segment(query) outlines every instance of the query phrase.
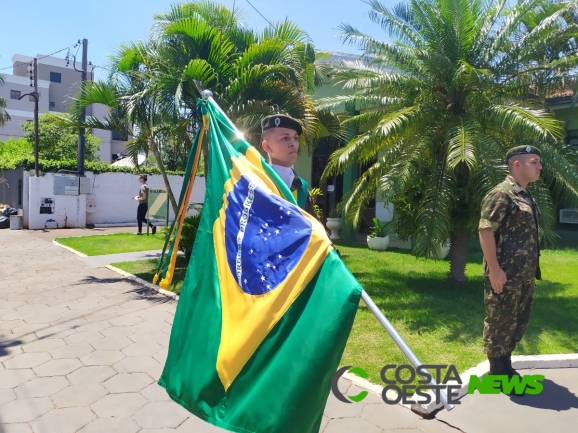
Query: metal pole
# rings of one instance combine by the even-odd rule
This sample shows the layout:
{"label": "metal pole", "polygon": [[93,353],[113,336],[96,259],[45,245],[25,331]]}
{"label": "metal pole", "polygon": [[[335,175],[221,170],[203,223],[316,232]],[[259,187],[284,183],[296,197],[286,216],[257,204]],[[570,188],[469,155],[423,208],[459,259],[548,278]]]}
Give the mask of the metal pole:
{"label": "metal pole", "polygon": [[38,111],[39,99],[37,77],[38,79],[38,67],[37,58],[34,58],[34,97],[35,101],[34,118],[34,126],[35,142],[34,146],[35,160],[35,176],[39,178],[39,139],[38,122],[39,124],[38,115]]}
{"label": "metal pole", "polygon": [[[423,364],[421,362],[405,342],[389,321],[380,310],[365,291],[362,291],[361,297],[368,307],[392,338],[408,359],[413,365],[415,368]],[[448,411],[454,409],[453,405],[448,403],[446,392],[440,389],[440,398],[444,406]],[[436,386],[437,384],[432,374],[430,384]]]}
{"label": "metal pole", "polygon": [[[79,131],[78,150],[78,172],[79,176],[83,177],[85,169],[85,128],[81,127]],[[87,47],[88,43],[87,39],[83,39],[82,66],[81,76],[82,78],[82,86],[86,82],[87,76]],[[84,107],[80,117],[80,122],[84,124],[86,117],[86,110]]]}

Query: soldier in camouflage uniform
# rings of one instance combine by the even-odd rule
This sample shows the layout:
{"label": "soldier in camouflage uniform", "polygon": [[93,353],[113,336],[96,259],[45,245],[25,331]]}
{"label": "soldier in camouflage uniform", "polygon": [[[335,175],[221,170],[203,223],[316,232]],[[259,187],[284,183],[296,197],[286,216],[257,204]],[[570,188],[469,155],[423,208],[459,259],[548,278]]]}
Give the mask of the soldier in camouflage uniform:
{"label": "soldier in camouflage uniform", "polygon": [[510,150],[506,156],[510,172],[506,179],[487,194],[482,203],[479,227],[480,240],[484,256],[485,298],[486,316],[483,334],[484,346],[490,365],[490,374],[514,376],[519,374],[511,366],[511,353],[524,334],[529,321],[535,284],[535,279],[540,279],[538,234],[539,212],[538,206],[527,188],[528,184],[539,179],[541,168],[539,150],[532,146],[520,146]]}

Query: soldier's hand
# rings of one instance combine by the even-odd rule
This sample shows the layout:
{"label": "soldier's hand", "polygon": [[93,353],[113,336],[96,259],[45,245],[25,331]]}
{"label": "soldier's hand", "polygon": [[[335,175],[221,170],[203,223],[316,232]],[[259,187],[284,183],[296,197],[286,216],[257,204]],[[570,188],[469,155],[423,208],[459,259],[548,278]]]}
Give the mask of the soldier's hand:
{"label": "soldier's hand", "polygon": [[499,268],[493,272],[490,269],[489,277],[492,288],[496,294],[500,294],[503,290],[504,284],[508,281],[505,272],[500,268]]}

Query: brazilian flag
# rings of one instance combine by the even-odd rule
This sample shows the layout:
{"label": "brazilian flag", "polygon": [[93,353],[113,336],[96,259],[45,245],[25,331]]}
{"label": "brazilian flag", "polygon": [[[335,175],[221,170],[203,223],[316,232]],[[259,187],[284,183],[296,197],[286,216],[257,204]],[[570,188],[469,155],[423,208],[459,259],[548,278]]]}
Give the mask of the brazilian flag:
{"label": "brazilian flag", "polygon": [[337,255],[321,223],[298,206],[289,188],[263,158],[243,137],[213,100],[199,101],[209,140],[208,168],[205,200],[199,227],[174,320],[166,363],[159,384],[165,388],[172,399],[197,416],[217,426],[234,432],[277,433],[318,433],[332,378],[338,366],[357,310],[362,288]]}

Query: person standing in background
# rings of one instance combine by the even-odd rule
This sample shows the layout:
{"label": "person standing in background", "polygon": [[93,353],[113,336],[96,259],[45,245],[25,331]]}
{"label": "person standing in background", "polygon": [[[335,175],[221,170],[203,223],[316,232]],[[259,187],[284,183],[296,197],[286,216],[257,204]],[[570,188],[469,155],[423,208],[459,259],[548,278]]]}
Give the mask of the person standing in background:
{"label": "person standing in background", "polygon": [[156,228],[146,217],[148,209],[148,203],[147,205],[149,187],[146,183],[147,179],[147,174],[142,174],[138,176],[138,180],[141,185],[139,192],[139,195],[133,198],[139,202],[137,210],[137,217],[138,231],[135,235],[142,235],[142,223],[148,224],[152,229],[153,236],[156,232]]}

